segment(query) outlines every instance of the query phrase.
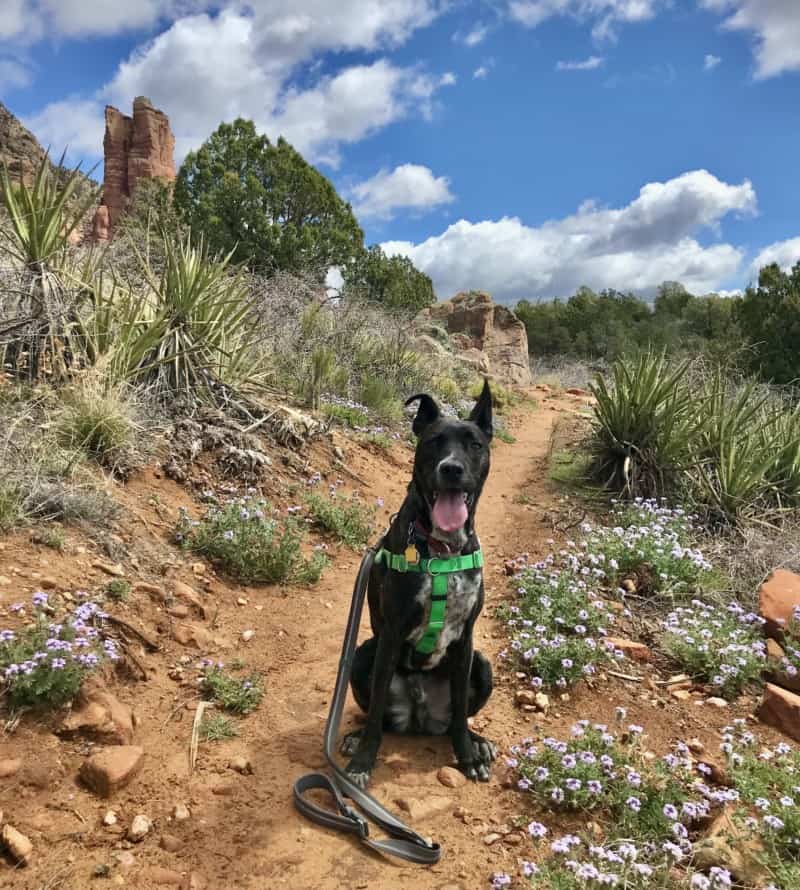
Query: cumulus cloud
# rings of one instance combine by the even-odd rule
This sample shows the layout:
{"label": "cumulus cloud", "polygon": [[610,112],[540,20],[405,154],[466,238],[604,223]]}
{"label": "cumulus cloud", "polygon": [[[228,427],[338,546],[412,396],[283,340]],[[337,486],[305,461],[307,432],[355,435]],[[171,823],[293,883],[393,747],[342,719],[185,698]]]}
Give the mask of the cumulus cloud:
{"label": "cumulus cloud", "polygon": [[26,86],[31,82],[31,72],[27,67],[17,60],[12,58],[0,58],[0,92],[9,92],[14,89]]}
{"label": "cumulus cloud", "polygon": [[478,45],[484,41],[489,32],[489,27],[479,22],[466,32],[457,32],[454,36],[454,40],[463,44],[468,47],[473,47]]}
{"label": "cumulus cloud", "polygon": [[[176,154],[179,160],[190,149],[198,146],[222,121],[241,116],[250,118],[273,139],[282,134],[311,160],[337,164],[339,145],[360,140],[373,131],[415,113],[431,116],[437,91],[455,82],[454,74],[435,76],[417,67],[399,67],[382,58],[370,64],[352,66],[304,83],[302,88],[291,83],[294,70],[319,52],[360,48],[372,50],[402,42],[414,28],[428,23],[437,10],[430,0],[397,0],[393,2],[342,0],[334,9],[324,0],[251,0],[247,15],[231,7],[215,16],[203,13],[180,18],[158,36],[134,50],[95,98],[95,127],[102,118],[102,104],[107,101],[127,110],[136,95],[146,95],[169,114],[176,137]],[[69,123],[61,102],[54,108],[47,107],[36,117]],[[58,141],[66,142],[67,130]]]}
{"label": "cumulus cloud", "polygon": [[711,54],[706,54],[704,58],[704,70],[708,71],[712,70],[718,66],[722,61],[721,57]]}
{"label": "cumulus cloud", "polygon": [[488,76],[490,69],[488,65],[485,64],[480,66],[473,71],[473,79],[484,79]]}
{"label": "cumulus cloud", "polygon": [[749,270],[753,280],[757,279],[758,271],[764,266],[775,262],[783,269],[788,271],[795,264],[800,261],[800,236],[787,240],[776,242],[762,249],[754,259]]}
{"label": "cumulus cloud", "polygon": [[646,293],[664,280],[681,280],[692,292],[709,292],[738,272],[744,253],[730,244],[701,245],[694,236],[702,229],[714,229],[728,213],[750,214],[756,211],[756,194],[749,180],[735,186],[721,181],[705,170],[690,171],[666,182],[645,184],[634,201],[618,209],[601,208],[589,200],[573,215],[534,227],[510,217],[473,223],[462,219],[423,243],[389,242],[383,245],[387,253],[403,253],[432,278],[440,296],[446,297],[459,290],[478,287],[492,292],[498,300],[509,302],[522,298],[545,298],[570,294],[581,285],[630,289]]}
{"label": "cumulus cloud", "polygon": [[722,25],[727,30],[751,32],[755,41],[754,51],[756,63],[755,75],[757,79],[764,79],[789,71],[800,70],[800,18],[797,0],[702,0],[702,5],[709,10],[725,15]]}
{"label": "cumulus cloud", "polygon": [[76,164],[85,160],[97,159],[98,149],[102,147],[104,131],[104,120],[95,102],[74,97],[50,104],[37,114],[25,118],[23,122],[37,137],[44,146],[50,148],[51,154],[58,158],[65,149],[69,163]]}
{"label": "cumulus cloud", "polygon": [[594,70],[603,65],[605,61],[604,57],[596,56],[591,56],[584,60],[570,61],[557,61],[556,68],[557,71],[581,71]]}
{"label": "cumulus cloud", "polygon": [[381,170],[376,175],[352,188],[349,192],[358,216],[388,219],[399,210],[422,211],[453,202],[456,197],[450,192],[449,181],[446,177],[436,177],[428,167],[414,164],[402,164],[391,171]]}
{"label": "cumulus cloud", "polygon": [[593,26],[592,33],[597,40],[614,39],[616,26],[620,24],[640,22],[652,18],[661,7],[665,6],[668,0],[510,0],[508,8],[510,18],[526,27],[535,28],[550,18],[558,16],[568,16],[582,22],[591,22]]}

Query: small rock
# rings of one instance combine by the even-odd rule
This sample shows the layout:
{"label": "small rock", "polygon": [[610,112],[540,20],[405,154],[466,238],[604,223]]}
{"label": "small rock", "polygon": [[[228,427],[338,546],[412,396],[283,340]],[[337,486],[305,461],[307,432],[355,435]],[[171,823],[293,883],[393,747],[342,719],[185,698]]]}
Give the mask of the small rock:
{"label": "small rock", "polygon": [[102,821],[103,825],[108,826],[113,826],[117,824],[118,820],[117,814],[114,811],[110,810],[104,814]]}
{"label": "small rock", "polygon": [[192,817],[189,808],[183,803],[179,803],[173,808],[172,817],[176,822],[183,822],[188,820]]}
{"label": "small rock", "polygon": [[0,833],[0,840],[10,855],[13,860],[22,865],[29,865],[33,850],[33,846],[29,838],[20,832],[10,824],[5,824]]}
{"label": "small rock", "polygon": [[240,755],[233,758],[230,763],[230,768],[239,773],[245,775],[251,775],[253,772],[253,768],[249,759]]}
{"label": "small rock", "polygon": [[148,834],[152,827],[152,822],[145,814],[137,814],[134,818],[127,832],[127,838],[134,842],[140,842]]}
{"label": "small rock", "polygon": [[173,853],[181,849],[182,843],[180,839],[174,835],[169,834],[165,834],[161,836],[159,843],[161,848],[168,852]]}
{"label": "small rock", "polygon": [[117,874],[112,877],[112,883],[116,886],[124,886],[125,882],[125,878],[121,874]]}
{"label": "small rock", "polygon": [[626,592],[632,593],[636,593],[636,585],[634,581],[630,578],[622,579],[621,586]]}
{"label": "small rock", "polygon": [[118,564],[109,564],[99,561],[95,561],[91,564],[93,568],[95,568],[113,577],[122,577],[125,575],[125,571],[122,565]]}
{"label": "small rock", "polygon": [[689,690],[680,688],[670,690],[670,695],[674,698],[679,701],[686,701],[691,699],[691,694]]}
{"label": "small rock", "polygon": [[166,610],[168,614],[172,617],[183,619],[188,618],[190,614],[190,609],[186,604],[180,603],[172,603]]}
{"label": "small rock", "polygon": [[140,592],[148,594],[152,598],[162,602],[166,599],[166,595],[162,588],[157,585],[146,582],[138,582],[133,585],[133,592],[136,593]]}
{"label": "small rock", "polygon": [[58,730],[59,734],[83,733],[104,742],[116,745],[130,745],[134,736],[135,717],[131,708],[121,702],[112,694],[104,689],[85,683],[79,695],[77,706],[64,720]]}
{"label": "small rock", "polygon": [[794,739],[800,741],[800,695],[769,683],[765,685],[763,699],[757,713],[758,718],[763,722],[778,729]]}
{"label": "small rock", "polygon": [[175,625],[172,629],[172,637],[179,643],[183,645],[190,645],[201,650],[206,650],[211,648],[214,644],[214,639],[212,633],[206,628],[197,624],[187,622]]}
{"label": "small rock", "polygon": [[726,708],[730,705],[725,699],[718,697],[711,697],[706,699],[705,703],[714,707],[722,709],[722,708]]}
{"label": "small rock", "polygon": [[180,886],[181,890],[205,890],[207,883],[205,879],[198,872],[191,872],[185,876]]}
{"label": "small rock", "polygon": [[731,817],[730,811],[726,808],[716,818],[703,838],[694,845],[693,856],[693,866],[702,870],[719,867],[729,870],[736,881],[751,886],[763,886],[768,878],[768,873],[762,863],[765,851],[762,843],[756,835],[749,833]]}
{"label": "small rock", "polygon": [[167,886],[172,885],[177,886],[181,885],[183,879],[181,874],[174,870],[156,866],[152,866],[142,872],[142,877],[146,880],[158,886]]}
{"label": "small rock", "polygon": [[426,820],[451,810],[452,802],[449,797],[429,796],[425,798],[399,798],[395,801],[398,807],[408,813],[413,822]]}
{"label": "small rock", "polygon": [[448,766],[442,766],[437,773],[437,780],[443,785],[450,788],[455,788],[463,786],[467,780],[465,776],[456,768]]}
{"label": "small rock", "polygon": [[769,637],[766,642],[766,653],[768,661],[772,661],[781,662],[785,656],[785,652],[782,646],[775,640]]}
{"label": "small rock", "polygon": [[624,655],[632,660],[642,662],[648,662],[652,660],[653,656],[651,651],[645,644],[631,640],[612,637],[608,637],[606,641],[616,649],[622,651]]}
{"label": "small rock", "polygon": [[238,599],[237,597],[237,605],[241,606],[245,606],[249,603],[247,599],[243,597],[239,597]]}
{"label": "small rock", "polygon": [[257,631],[250,629],[248,629],[242,632],[241,637],[244,642],[250,642],[254,637]]}
{"label": "small rock", "polygon": [[13,776],[22,768],[22,761],[19,759],[14,758],[10,759],[0,760],[0,778],[8,778]]}
{"label": "small rock", "polygon": [[534,696],[534,704],[538,710],[545,714],[549,713],[550,707],[550,702],[549,698],[545,693],[537,692]]}
{"label": "small rock", "polygon": [[705,749],[705,745],[697,738],[691,738],[686,743],[687,748],[694,754],[700,754],[704,753]]}
{"label": "small rock", "polygon": [[115,791],[129,783],[141,767],[145,751],[139,746],[113,746],[104,749],[89,757],[81,766],[80,777],[89,788],[102,797],[110,797]]}
{"label": "small rock", "polygon": [[180,581],[173,581],[173,594],[176,598],[193,607],[200,613],[201,617],[206,618],[206,609],[201,597],[192,587]]}
{"label": "small rock", "polygon": [[113,855],[120,867],[126,869],[133,867],[135,863],[135,859],[134,854],[127,850],[122,850],[114,853]]}
{"label": "small rock", "polygon": [[794,608],[800,605],[800,575],[784,569],[776,569],[764,583],[759,592],[759,614],[766,622],[764,629],[766,635],[778,639],[782,639],[785,628],[793,613]]}
{"label": "small rock", "polygon": [[490,846],[502,839],[502,835],[496,832],[492,832],[484,836],[482,840],[485,845]]}
{"label": "small rock", "polygon": [[109,877],[111,869],[109,865],[104,863],[100,863],[95,865],[92,871],[92,878],[105,878]]}
{"label": "small rock", "polygon": [[50,590],[55,590],[59,586],[58,581],[54,578],[50,576],[45,576],[40,579],[39,584],[40,588],[45,591]]}
{"label": "small rock", "polygon": [[519,707],[525,705],[535,706],[536,694],[533,690],[523,690],[525,689],[516,691],[514,698],[515,704]]}
{"label": "small rock", "polygon": [[201,576],[205,574],[206,570],[205,564],[201,562],[194,562],[191,567],[193,574],[197,576]]}

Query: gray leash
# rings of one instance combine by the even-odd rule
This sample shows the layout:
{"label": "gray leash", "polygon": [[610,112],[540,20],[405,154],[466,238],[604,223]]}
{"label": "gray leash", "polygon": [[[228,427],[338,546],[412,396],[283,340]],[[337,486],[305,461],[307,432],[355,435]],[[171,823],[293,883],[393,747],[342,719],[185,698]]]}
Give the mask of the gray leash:
{"label": "gray leash", "polygon": [[[363,605],[376,549],[372,547],[364,554],[355,583],[334,692],[325,729],[323,750],[332,774],[314,773],[305,775],[296,780],[293,790],[294,803],[299,812],[312,821],[326,827],[357,835],[363,844],[378,852],[420,864],[433,865],[440,860],[441,850],[438,844],[427,841],[398,819],[370,795],[357,786],[337,764],[333,753],[340,726],[342,712],[347,694]],[[339,812],[319,806],[305,796],[307,792],[319,789],[329,791],[335,802]],[[392,838],[374,841],[369,835],[369,818]],[[356,804],[364,815],[348,805],[347,799]]]}

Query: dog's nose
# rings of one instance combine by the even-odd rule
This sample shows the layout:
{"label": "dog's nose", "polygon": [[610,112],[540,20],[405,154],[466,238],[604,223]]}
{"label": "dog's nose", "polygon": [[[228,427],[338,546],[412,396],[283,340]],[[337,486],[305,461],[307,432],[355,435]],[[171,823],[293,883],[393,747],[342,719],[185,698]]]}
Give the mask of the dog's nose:
{"label": "dog's nose", "polygon": [[442,480],[452,483],[461,481],[464,475],[465,469],[462,463],[456,460],[444,460],[439,467],[439,472]]}

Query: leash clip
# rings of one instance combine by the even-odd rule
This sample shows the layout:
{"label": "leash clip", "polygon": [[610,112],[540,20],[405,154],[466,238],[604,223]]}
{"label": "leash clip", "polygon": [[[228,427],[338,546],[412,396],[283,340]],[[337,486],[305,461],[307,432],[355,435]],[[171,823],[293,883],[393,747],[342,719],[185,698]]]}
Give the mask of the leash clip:
{"label": "leash clip", "polygon": [[342,815],[354,822],[358,827],[358,833],[361,839],[365,839],[369,837],[369,823],[360,813],[345,803],[341,808]]}

